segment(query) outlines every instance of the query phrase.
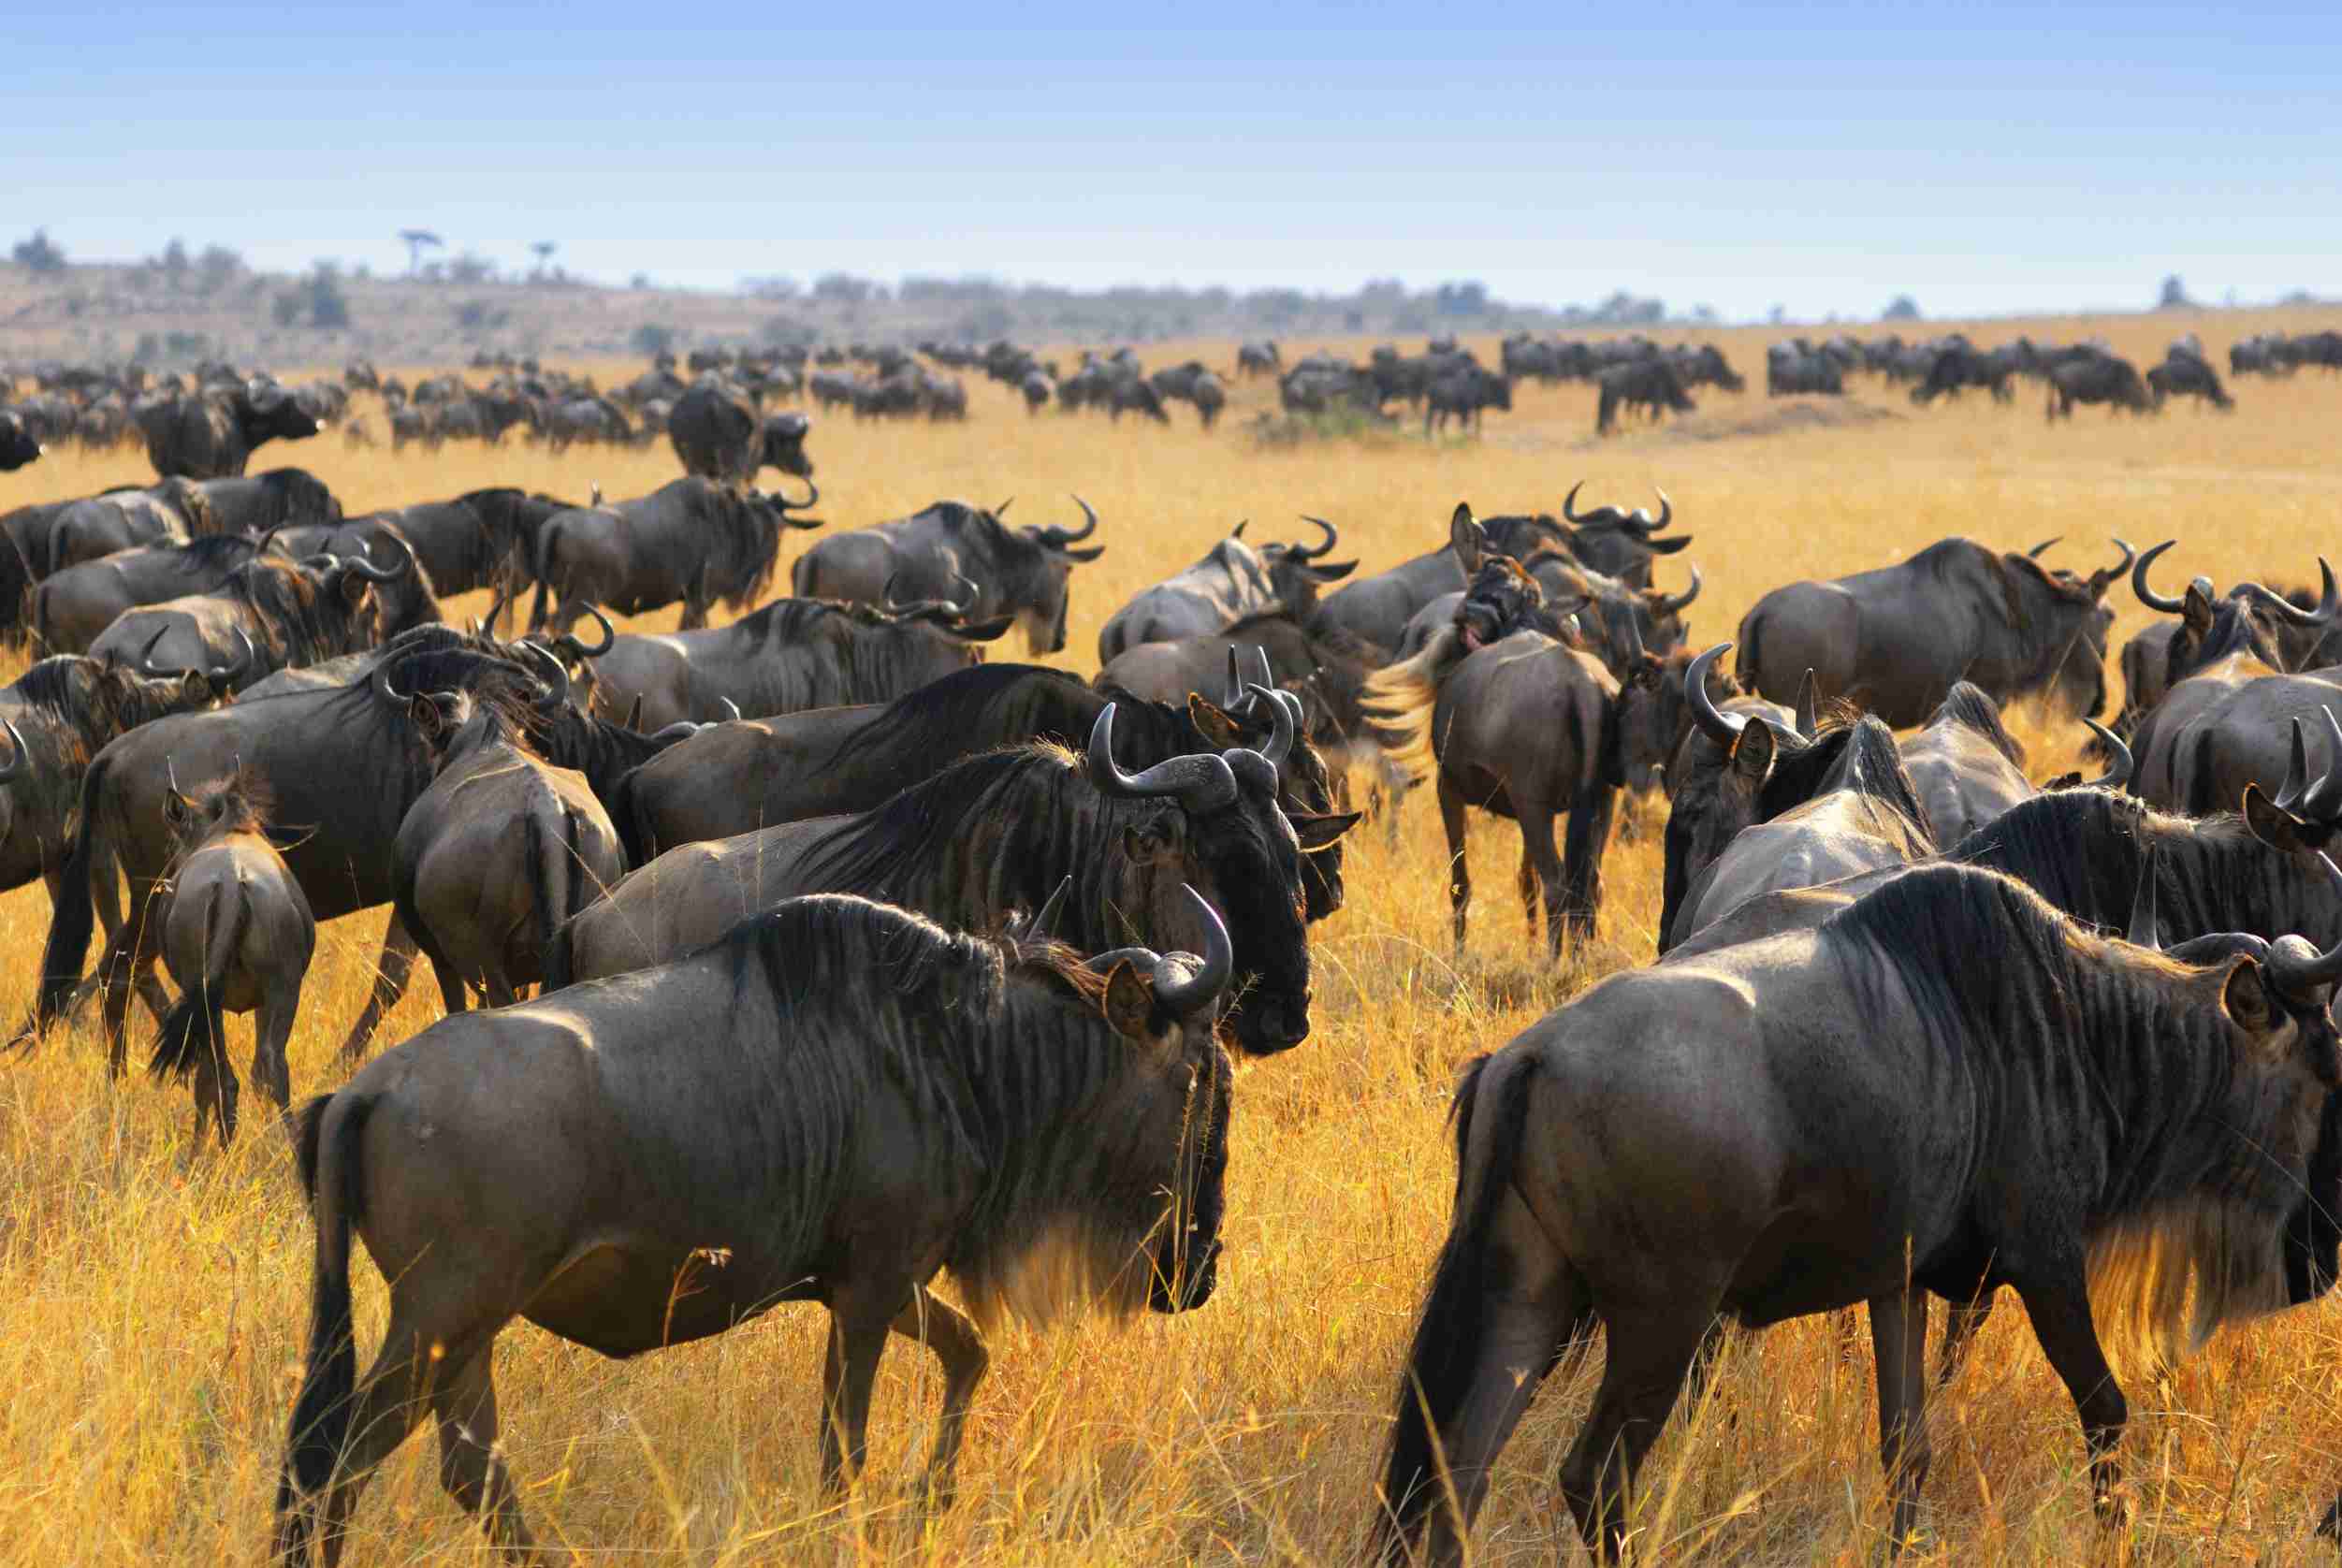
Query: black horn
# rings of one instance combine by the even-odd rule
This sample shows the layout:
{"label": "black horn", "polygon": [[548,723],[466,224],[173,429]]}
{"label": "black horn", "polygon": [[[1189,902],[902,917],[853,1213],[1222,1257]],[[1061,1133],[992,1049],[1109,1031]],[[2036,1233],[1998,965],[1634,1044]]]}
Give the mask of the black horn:
{"label": "black horn", "polygon": [[2320,604],[2314,610],[2305,610],[2257,582],[2241,585],[2239,590],[2273,614],[2293,625],[2304,627],[2322,626],[2332,621],[2342,608],[2342,596],[2338,596],[2335,573],[2324,557],[2319,557],[2321,580]]}
{"label": "black horn", "polygon": [[1703,585],[1703,576],[1695,564],[1691,569],[1691,586],[1680,595],[1670,596],[1663,593],[1657,596],[1657,603],[1662,613],[1678,614],[1694,603],[1699,597]]}
{"label": "black horn", "polygon": [[2038,559],[2044,552],[2061,541],[2062,536],[2053,536],[2029,548],[2026,553],[2029,559]]}
{"label": "black horn", "polygon": [[2184,600],[2159,594],[2148,586],[2147,574],[2154,562],[2175,544],[2176,540],[2167,540],[2138,556],[2131,567],[2131,579],[2134,594],[2143,604],[2160,613],[2175,615],[2185,613]]}
{"label": "black horn", "polygon": [[542,646],[533,642],[523,641],[516,646],[531,659],[542,663],[548,673],[545,678],[546,691],[533,704],[542,711],[556,712],[569,701],[571,678],[564,663]]}
{"label": "black horn", "polygon": [[1184,955],[1168,954],[1152,968],[1156,1001],[1178,1017],[1192,1017],[1212,1008],[1229,980],[1233,963],[1232,945],[1224,923],[1210,903],[1189,886],[1182,888],[1193,905],[1204,930],[1205,949],[1200,963],[1184,978],[1177,973],[1176,961]]}
{"label": "black horn", "polygon": [[1574,500],[1582,487],[1584,482],[1582,478],[1572,486],[1564,500],[1563,510],[1564,517],[1572,524],[1582,524],[1589,519],[1574,512]]}
{"label": "black horn", "polygon": [[1734,745],[1748,720],[1745,717],[1727,716],[1716,708],[1707,690],[1707,677],[1711,668],[1734,645],[1727,641],[1706,650],[1695,658],[1686,672],[1686,691],[1697,727],[1711,739],[1728,748]]}
{"label": "black horn", "polygon": [[376,568],[364,551],[347,558],[342,558],[338,563],[369,581],[379,583],[395,580],[414,571],[415,558],[411,549],[401,541],[385,534],[384,543],[397,546],[398,563],[390,568]]}
{"label": "black horn", "polygon": [[11,721],[0,717],[0,728],[6,731],[12,748],[11,756],[4,768],[0,768],[0,784],[7,784],[26,776],[29,771],[29,750],[23,737]]}
{"label": "black horn", "polygon": [[2133,755],[2125,742],[2113,732],[2093,719],[2085,719],[2084,722],[2100,739],[2106,749],[2109,759],[2106,770],[2099,778],[2090,781],[2084,787],[2112,790],[2119,790],[2129,782],[2134,768]]}
{"label": "black horn", "polygon": [[1097,719],[1086,750],[1087,772],[1095,787],[1110,797],[1131,799],[1174,797],[1185,806],[1197,810],[1220,809],[1235,803],[1239,795],[1234,774],[1222,757],[1213,754],[1193,754],[1171,758],[1134,775],[1125,774],[1113,760],[1112,740],[1114,704],[1109,704]]}
{"label": "black horn", "polygon": [[2150,949],[2160,949],[2157,873],[2157,850],[2150,847],[2143,858],[2127,936],[2131,944]]}
{"label": "black horn", "polygon": [[[589,603],[584,612],[597,623],[604,634],[599,646],[589,646],[572,632],[563,632],[555,642],[556,646],[581,660],[598,658],[608,653],[614,646],[616,633],[613,624],[603,611]],[[492,617],[487,624],[493,625]]]}
{"label": "black horn", "polygon": [[1320,559],[1331,553],[1339,539],[1338,530],[1331,523],[1321,518],[1302,514],[1302,520],[1311,523],[1322,531],[1323,540],[1320,545],[1312,549],[1296,543],[1290,546],[1292,556],[1305,560]]}
{"label": "black horn", "polygon": [[1269,709],[1272,721],[1272,733],[1267,743],[1257,748],[1261,756],[1273,765],[1281,766],[1289,754],[1296,736],[1296,722],[1291,710],[1276,699],[1279,694],[1271,688],[1255,684],[1248,688],[1248,692]]}

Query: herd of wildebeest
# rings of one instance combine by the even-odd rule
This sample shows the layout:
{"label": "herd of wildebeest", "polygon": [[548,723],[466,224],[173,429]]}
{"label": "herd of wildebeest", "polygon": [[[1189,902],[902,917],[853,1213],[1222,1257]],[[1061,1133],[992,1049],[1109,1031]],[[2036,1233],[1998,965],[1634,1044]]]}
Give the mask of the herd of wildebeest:
{"label": "herd of wildebeest", "polygon": [[[255,1014],[254,1078],[284,1117],[316,1227],[313,1323],[277,1506],[277,1557],[336,1561],[366,1478],[429,1416],[448,1491],[516,1556],[533,1550],[498,1438],[490,1343],[516,1316],[615,1357],[717,1334],[784,1300],[821,1300],[831,1314],[819,1435],[824,1484],[842,1488],[861,1463],[874,1371],[891,1333],[926,1343],[947,1373],[924,1495],[945,1504],[992,1314],[1200,1307],[1217,1281],[1234,1059],[1293,1050],[1311,1034],[1311,926],[1341,907],[1344,835],[1429,779],[1451,849],[1454,941],[1465,943],[1467,818],[1517,823],[1523,904],[1552,952],[1594,930],[1614,815],[1665,823],[1660,960],[1602,980],[1469,1069],[1455,1097],[1455,1206],[1396,1391],[1388,1470],[1368,1515],[1383,1560],[1456,1561],[1496,1456],[1543,1377],[1604,1330],[1602,1383],[1559,1484],[1595,1552],[1622,1550],[1634,1474],[1679,1400],[1726,1351],[1721,1329],[1868,1304],[1897,1542],[1910,1533],[1927,1463],[1927,1296],[1953,1305],[1937,1381],[1949,1380],[2000,1285],[2014,1287],[2081,1417],[2099,1513],[2121,1519],[2119,1360],[2135,1375],[2235,1321],[2321,1298],[2342,1246],[2342,1051],[2328,1009],[2342,971],[2342,593],[2321,559],[2316,587],[2155,579],[2171,542],[2083,564],[1950,537],[1896,565],[1765,594],[1726,646],[1687,646],[1682,614],[1701,589],[1672,505],[1452,515],[1415,558],[1360,577],[1333,521],[1228,536],[1105,619],[1095,678],[983,657],[1013,630],[1035,658],[1064,650],[1073,581],[1113,533],[1079,498],[1050,522],[956,501],[816,539],[789,563],[793,595],[766,600],[791,530],[817,529],[807,426],[735,362],[657,382],[683,478],[614,503],[492,488],[354,517],[300,469],[243,475],[254,445],[315,432],[322,393],[230,374],[126,403],[164,479],[0,515],[0,634],[38,658],[0,697],[0,885],[46,881],[52,911],[27,1041],[90,1007],[119,1074],[134,993],[158,1019],[151,1072],[189,1086],[196,1143],[239,1125],[223,1014]],[[295,1111],[286,1053],[319,921],[391,907],[373,989],[341,1051],[355,1065],[423,953],[448,1015]],[[2089,357],[1941,344],[1855,356],[1925,396],[2033,373],[2081,399]],[[2092,727],[2095,776],[2034,784],[2000,708],[2020,698]],[[1538,363],[1507,342],[1505,373],[1688,377],[1712,351]],[[361,1376],[348,1285],[355,1234],[390,1282],[389,1327]],[[2158,617],[2116,656],[2107,646],[2118,585]],[[39,393],[96,406],[120,375],[56,371]],[[606,617],[681,604],[677,633],[618,634]],[[449,411],[508,394],[416,390],[400,406]],[[447,625],[438,596],[486,589],[487,617]],[[1025,385],[1014,353],[967,351],[988,374]],[[805,482],[805,501],[756,487],[765,466]],[[949,1270],[965,1312],[928,1291]]]}

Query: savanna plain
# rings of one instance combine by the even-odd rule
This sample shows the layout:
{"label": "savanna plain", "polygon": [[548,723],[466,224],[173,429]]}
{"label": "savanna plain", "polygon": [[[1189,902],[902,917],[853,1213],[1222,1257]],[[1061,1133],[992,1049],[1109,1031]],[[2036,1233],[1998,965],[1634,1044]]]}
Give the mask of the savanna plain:
{"label": "savanna plain", "polygon": [[[1428,791],[1348,840],[1346,908],[1316,929],[1315,1032],[1302,1047],[1241,1072],[1220,1291],[1195,1314],[998,1333],[968,1434],[957,1509],[923,1521],[911,1495],[941,1384],[931,1358],[898,1341],[880,1371],[868,1472],[850,1503],[825,1506],[815,1485],[821,1312],[793,1306],[715,1341],[618,1364],[516,1324],[496,1351],[504,1442],[540,1540],[588,1563],[1346,1564],[1360,1561],[1404,1337],[1447,1218],[1452,1163],[1443,1118],[1455,1071],[1604,974],[1652,958],[1665,803],[1643,801],[1608,855],[1598,939],[1551,966],[1523,929],[1510,823],[1475,818],[1471,944],[1450,950],[1444,846]],[[1024,412],[1008,392],[972,378],[965,426],[817,422],[811,442],[833,529],[899,516],[940,497],[1016,501],[1015,521],[1076,520],[1070,491],[1098,508],[1105,559],[1076,573],[1068,667],[1093,674],[1098,627],[1129,594],[1190,561],[1242,518],[1251,538],[1309,536],[1297,513],[1331,518],[1369,573],[1439,544],[1459,499],[1483,513],[1550,509],[1582,477],[1586,501],[1651,505],[1664,486],[1695,545],[1657,568],[1671,589],[1700,564],[1693,646],[1722,640],[1770,586],[1884,564],[1949,533],[2015,548],[2062,535],[2048,559],[2085,570],[2168,537],[2167,579],[2311,581],[2342,520],[2342,377],[2235,385],[2237,412],[2044,420],[2039,388],[1920,410],[1867,378],[1842,401],[1702,392],[1696,415],[1595,443],[1591,388],[1524,386],[1478,439],[1394,434],[1266,443],[1246,430],[1273,387],[1241,384],[1218,431]],[[190,1147],[185,1094],[107,1080],[95,1038],[77,1027],[0,1065],[0,1561],[26,1564],[259,1561],[306,1328],[312,1237],[284,1139],[258,1114],[228,1154]],[[2329,1302],[2224,1335],[2162,1382],[2131,1385],[2133,1527],[2106,1537],[2093,1524],[2077,1419],[2008,1298],[1957,1383],[1930,1404],[1935,1450],[1916,1563],[2330,1561],[2308,1531],[2342,1472],[2342,1309]],[[1636,1561],[1764,1564],[1869,1562],[1885,1536],[1868,1339],[1811,1319],[1741,1343],[1703,1403],[1680,1408],[1637,1504]],[[310,467],[356,512],[508,483],[570,496],[642,494],[678,472],[670,449],[356,448],[332,433],[258,458]],[[1594,1387],[1594,1362],[1549,1381],[1506,1455],[1474,1541],[1478,1563],[1583,1561],[1552,1477]],[[356,1561],[486,1562],[487,1548],[437,1485],[435,1446],[417,1434],[371,1488],[355,1519]],[[335,1086],[334,1044],[360,1006],[385,916],[380,910],[324,927],[292,1048],[297,1097]],[[2100,331],[2142,365],[2193,325],[2216,356],[2247,331],[2335,326],[2309,312],[2026,323],[2058,341]],[[150,478],[141,452],[61,452],[0,482],[0,508]],[[0,900],[0,1019],[24,1015],[49,917],[37,885]],[[2018,711],[2036,777],[2074,765],[2079,729]],[[360,1351],[370,1356],[383,1323],[380,1279],[358,1269]],[[425,1028],[439,1007],[427,981],[391,1017],[385,1043]],[[1761,389],[1764,333],[1709,333]],[[1232,343],[1157,345],[1150,366],[1195,356],[1232,370]],[[2151,617],[2118,586],[2117,643]]]}

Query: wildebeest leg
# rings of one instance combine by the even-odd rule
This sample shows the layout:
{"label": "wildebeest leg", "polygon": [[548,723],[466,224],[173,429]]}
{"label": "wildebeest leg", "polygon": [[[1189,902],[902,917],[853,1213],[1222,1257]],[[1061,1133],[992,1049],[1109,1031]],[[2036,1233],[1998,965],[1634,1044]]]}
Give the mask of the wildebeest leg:
{"label": "wildebeest leg", "polygon": [[1891,1548],[1900,1550],[1915,1528],[1918,1501],[1931,1456],[1925,1422],[1927,1309],[1925,1298],[1908,1288],[1894,1295],[1870,1299],[1868,1306],[1877,1373],[1881,1460],[1894,1505]]}
{"label": "wildebeest leg", "polygon": [[1438,782],[1437,792],[1450,860],[1450,887],[1453,941],[1459,953],[1464,945],[1467,915],[1471,898],[1469,875],[1465,856],[1467,835],[1466,817],[1467,806],[1459,791],[1443,773]]}
{"label": "wildebeest leg", "polygon": [[955,1495],[955,1467],[974,1389],[987,1369],[989,1355],[974,1325],[959,1312],[935,1298],[923,1286],[891,1326],[894,1332],[926,1343],[943,1366],[947,1380],[936,1438],[922,1488],[925,1506],[935,1509],[949,1508]]}
{"label": "wildebeest leg", "polygon": [[1589,1547],[1603,1561],[1615,1561],[1622,1551],[1626,1527],[1626,1501],[1641,1463],[1663,1429],[1715,1314],[1719,1291],[1692,1287],[1670,1299],[1600,1304],[1607,1329],[1605,1372],[1593,1408],[1561,1467],[1560,1488]]}
{"label": "wildebeest leg", "polygon": [[298,973],[272,977],[264,988],[260,1005],[255,1015],[255,1039],[252,1068],[253,1081],[274,1101],[281,1112],[289,1110],[290,1087],[287,1048],[296,1019],[305,977]]}
{"label": "wildebeest leg", "polygon": [[411,930],[412,939],[429,962],[442,993],[444,1010],[451,1015],[467,1011],[469,1004],[465,974],[443,950],[428,929],[418,922]]}
{"label": "wildebeest leg", "polygon": [[395,912],[385,931],[370,1000],[341,1048],[341,1058],[352,1062],[361,1055],[384,1015],[403,996],[410,980],[417,944]]}
{"label": "wildebeest leg", "polygon": [[[122,928],[123,917],[119,882],[112,865],[102,866],[91,879],[92,902],[100,928],[109,938]],[[158,1024],[171,1004],[171,999],[153,970],[139,970],[131,980],[138,995]],[[63,867],[53,867],[43,875],[52,908],[58,904]]]}
{"label": "wildebeest leg", "polygon": [[[1522,841],[1520,888],[1525,905],[1542,889],[1548,952],[1557,957],[1563,937],[1565,916],[1563,894],[1564,886],[1564,865],[1554,847],[1552,812],[1544,803],[1515,798],[1516,813]],[[1528,923],[1533,942],[1537,923],[1533,912]]]}
{"label": "wildebeest leg", "polygon": [[501,967],[491,967],[482,977],[482,990],[487,1007],[500,1008],[514,1005],[518,999],[516,989]]}
{"label": "wildebeest leg", "polygon": [[102,952],[95,979],[100,1001],[101,1024],[108,1050],[109,1078],[119,1078],[124,1069],[126,1045],[126,1014],[130,991],[138,979],[160,989],[151,970],[160,956],[162,913],[159,899],[149,899],[109,937]]}
{"label": "wildebeest leg", "polygon": [[[430,1364],[416,1356],[422,1344],[394,1305],[390,1331],[375,1361],[359,1382],[351,1415],[350,1436],[327,1488],[318,1530],[326,1568],[338,1568],[346,1541],[347,1523],[363,1490],[379,1466],[404,1443],[424,1414],[425,1404],[415,1383]],[[486,1356],[485,1345],[476,1354]]]}
{"label": "wildebeest leg", "polygon": [[[1573,937],[1583,942],[1593,939],[1602,888],[1602,864],[1609,839],[1617,793],[1610,787],[1598,783],[1588,787],[1575,801],[1567,820],[1564,859],[1560,869],[1563,887],[1562,908]],[[1549,921],[1553,920],[1554,880],[1548,879]],[[1556,937],[1553,950],[1558,953],[1559,944]]]}
{"label": "wildebeest leg", "polygon": [[2017,1286],[2039,1343],[2072,1396],[2083,1425],[2089,1458],[2094,1507],[2102,1524],[2118,1525],[2128,1512],[2119,1493],[2120,1467],[2115,1453],[2127,1420],[2127,1402],[2107,1363],[2094,1328],[2086,1288],[2078,1274],[2070,1283]]}
{"label": "wildebeest leg", "polygon": [[875,1373],[896,1312],[873,1313],[859,1293],[842,1292],[830,1305],[831,1320],[826,1347],[822,1421],[822,1485],[825,1495],[843,1493],[862,1468],[866,1449],[866,1423]]}
{"label": "wildebeest leg", "polygon": [[1987,1285],[1970,1301],[1952,1301],[1947,1304],[1946,1332],[1941,1354],[1937,1382],[1939,1387],[1948,1387],[1958,1373],[1978,1333],[1992,1311],[1995,1287]]}
{"label": "wildebeest leg", "polygon": [[521,1561],[540,1561],[532,1538],[521,1513],[507,1464],[496,1447],[499,1420],[489,1354],[483,1350],[451,1376],[444,1376],[430,1394],[441,1443],[441,1480],[444,1488],[467,1512],[478,1518],[490,1540],[509,1557]]}

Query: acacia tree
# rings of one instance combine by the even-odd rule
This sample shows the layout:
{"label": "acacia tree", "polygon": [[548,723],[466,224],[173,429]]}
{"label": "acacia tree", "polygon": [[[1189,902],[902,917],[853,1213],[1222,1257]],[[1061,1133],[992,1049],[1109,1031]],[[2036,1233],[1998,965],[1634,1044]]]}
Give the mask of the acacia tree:
{"label": "acacia tree", "polygon": [[408,246],[410,253],[409,276],[419,274],[422,254],[425,249],[444,248],[444,240],[433,232],[420,228],[408,228],[400,231],[400,239]]}

